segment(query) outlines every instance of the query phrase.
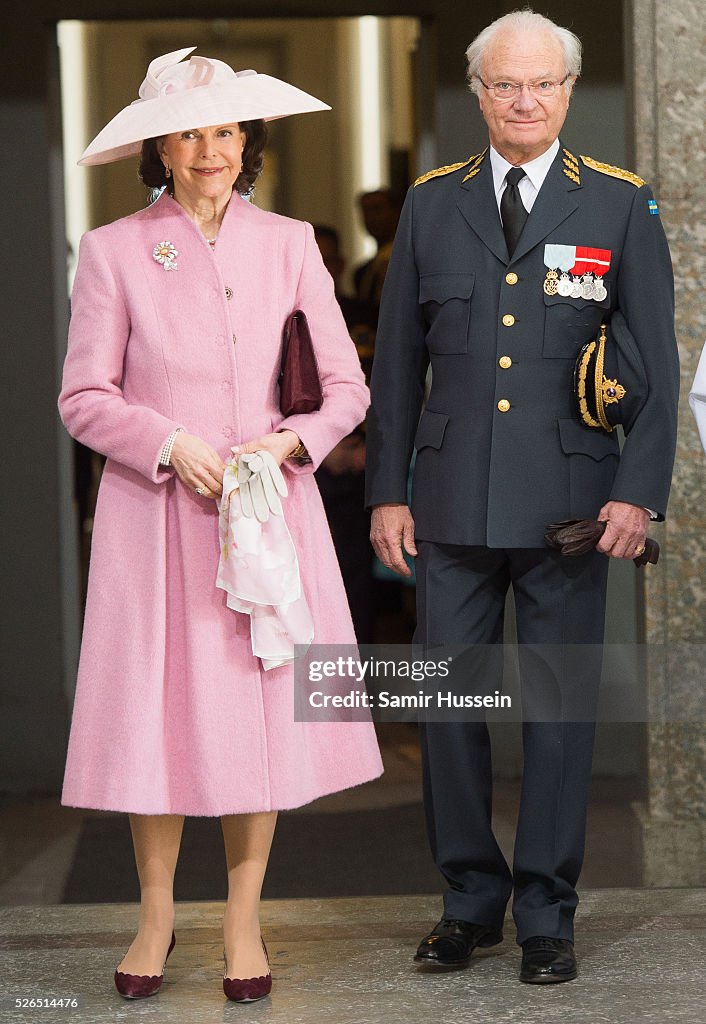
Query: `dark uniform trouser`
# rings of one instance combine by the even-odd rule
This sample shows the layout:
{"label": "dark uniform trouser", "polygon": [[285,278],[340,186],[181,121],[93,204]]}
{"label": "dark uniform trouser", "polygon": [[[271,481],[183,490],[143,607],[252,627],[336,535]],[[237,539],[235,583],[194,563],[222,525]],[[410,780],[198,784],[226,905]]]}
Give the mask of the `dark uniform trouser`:
{"label": "dark uniform trouser", "polygon": [[[434,860],[450,885],[444,896],[444,916],[501,927],[508,899],[514,890],[513,911],[519,944],[534,934],[573,940],[573,918],[578,900],[575,888],[583,860],[586,813],[595,728],[592,721],[565,721],[560,713],[556,720],[523,721],[524,769],[512,873],[499,848],[491,828],[492,775],[489,733],[484,720],[427,723],[421,726],[424,796],[428,835]],[[507,587],[514,586],[518,644],[597,645],[593,648],[554,647],[563,664],[550,685],[584,694],[594,704],[598,693],[609,558],[596,552],[577,558],[566,558],[546,549],[494,549],[418,542],[417,575],[418,626],[415,641],[432,644],[501,644]],[[547,687],[547,673],[526,662],[520,647],[520,673],[524,713],[533,687]]]}

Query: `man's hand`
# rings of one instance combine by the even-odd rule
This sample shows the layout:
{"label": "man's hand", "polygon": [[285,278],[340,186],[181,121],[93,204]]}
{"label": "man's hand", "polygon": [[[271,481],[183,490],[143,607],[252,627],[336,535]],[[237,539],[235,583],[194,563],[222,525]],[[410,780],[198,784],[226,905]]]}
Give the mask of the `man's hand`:
{"label": "man's hand", "polygon": [[378,557],[384,565],[399,574],[408,577],[412,575],[411,571],[404,559],[403,551],[416,558],[417,552],[414,540],[414,522],[408,506],[403,504],[382,504],[374,507],[372,511],[370,539]]}
{"label": "man's hand", "polygon": [[632,559],[643,553],[650,515],[644,508],[628,503],[616,501],[609,501],[601,509],[597,516],[598,520],[608,522],[605,531],[595,549],[612,557]]}

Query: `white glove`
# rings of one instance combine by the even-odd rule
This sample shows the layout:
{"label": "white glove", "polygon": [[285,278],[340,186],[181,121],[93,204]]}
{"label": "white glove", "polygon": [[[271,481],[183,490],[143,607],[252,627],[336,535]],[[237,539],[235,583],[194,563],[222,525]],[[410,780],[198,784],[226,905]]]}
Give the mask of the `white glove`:
{"label": "white glove", "polygon": [[239,455],[237,475],[243,516],[248,517],[254,516],[261,522],[266,522],[271,514],[282,515],[282,507],[280,496],[287,497],[288,490],[279,466],[271,453],[261,449],[256,453]]}

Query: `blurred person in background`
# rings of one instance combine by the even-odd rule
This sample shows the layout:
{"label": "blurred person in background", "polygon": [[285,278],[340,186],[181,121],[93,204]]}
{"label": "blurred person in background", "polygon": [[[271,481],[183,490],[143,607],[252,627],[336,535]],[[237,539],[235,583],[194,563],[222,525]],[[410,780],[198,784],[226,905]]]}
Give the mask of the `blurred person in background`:
{"label": "blurred person in background", "polygon": [[354,273],[354,282],[356,294],[359,300],[372,306],[378,313],[385,279],[391,255],[393,242],[399,221],[402,207],[402,198],[389,188],[384,188],[362,194],[359,198],[359,203],[362,220],[366,230],[373,238],[377,246],[377,251],[374,257],[357,267]]}
{"label": "blurred person in background", "polygon": [[[361,644],[373,642],[374,613],[373,564],[374,554],[369,541],[370,513],[365,507],[365,433],[363,425],[359,425],[326,456],[315,474],[331,531],[349,603],[357,640]],[[343,292],[340,284],[346,267],[337,230],[329,225],[315,224],[312,229],[324,263],[334,282],[335,294],[367,378],[371,367],[374,348],[376,310],[373,306]]]}

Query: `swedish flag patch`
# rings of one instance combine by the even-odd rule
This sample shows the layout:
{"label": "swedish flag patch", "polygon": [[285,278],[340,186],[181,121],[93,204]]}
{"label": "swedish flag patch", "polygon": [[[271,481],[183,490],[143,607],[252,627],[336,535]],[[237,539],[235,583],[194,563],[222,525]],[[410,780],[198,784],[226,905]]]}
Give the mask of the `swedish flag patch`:
{"label": "swedish flag patch", "polygon": [[657,202],[653,199],[648,200],[648,205],[649,213],[653,215],[659,215],[659,208]]}

